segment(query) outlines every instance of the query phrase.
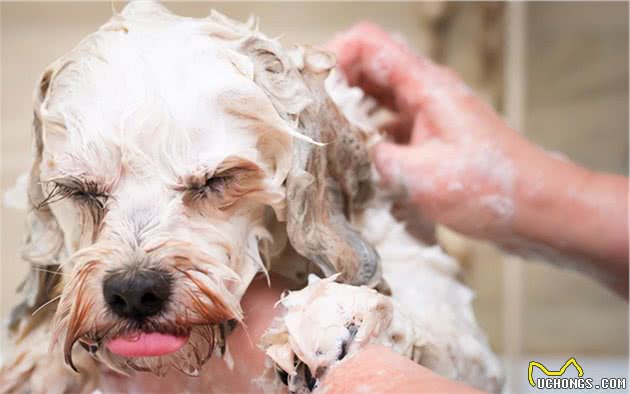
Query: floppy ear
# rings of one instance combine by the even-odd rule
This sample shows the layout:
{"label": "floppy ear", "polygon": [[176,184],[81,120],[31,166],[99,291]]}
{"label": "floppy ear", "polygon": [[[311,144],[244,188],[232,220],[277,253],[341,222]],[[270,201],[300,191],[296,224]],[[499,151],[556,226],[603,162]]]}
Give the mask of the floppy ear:
{"label": "floppy ear", "polygon": [[22,251],[22,258],[30,264],[30,270],[26,279],[20,286],[19,290],[23,293],[25,299],[12,310],[10,321],[10,329],[21,336],[25,335],[40,321],[39,316],[32,317],[33,312],[54,298],[55,292],[59,290],[57,285],[61,280],[61,275],[59,271],[59,260],[63,251],[64,236],[54,216],[48,206],[42,204],[45,198],[40,179],[40,165],[42,161],[43,146],[42,123],[40,114],[51,86],[51,81],[54,75],[54,67],[50,67],[40,78],[34,96],[33,149],[34,156],[28,179],[28,193],[27,234],[24,247]]}
{"label": "floppy ear", "polygon": [[[254,81],[265,90],[279,114],[296,129],[303,138],[294,138],[293,159],[292,166],[286,178],[286,214],[288,239],[295,250],[319,267],[326,277],[340,272],[339,280],[345,283],[375,287],[384,292],[389,291],[382,278],[380,258],[375,250],[352,225],[352,217],[362,210],[373,194],[373,186],[371,180],[371,164],[366,145],[366,136],[346,119],[326,92],[324,83],[335,63],[334,55],[311,48],[297,48],[286,55],[276,42],[252,36],[243,43],[241,49],[254,59]],[[319,146],[311,141],[323,142]]]}
{"label": "floppy ear", "polygon": [[317,141],[323,142],[326,146],[319,146],[303,141],[296,141],[294,151],[294,163],[286,182],[287,190],[287,229],[290,242],[299,253],[318,265],[326,276],[340,272],[340,280],[348,284],[386,287],[382,281],[379,255],[352,225],[352,217],[362,210],[373,195],[373,185],[371,179],[371,164],[366,144],[366,135],[346,119],[326,92],[324,83],[335,63],[334,55],[307,47],[299,49],[293,53],[300,68],[300,73],[311,94],[312,101],[299,115],[299,131]]}

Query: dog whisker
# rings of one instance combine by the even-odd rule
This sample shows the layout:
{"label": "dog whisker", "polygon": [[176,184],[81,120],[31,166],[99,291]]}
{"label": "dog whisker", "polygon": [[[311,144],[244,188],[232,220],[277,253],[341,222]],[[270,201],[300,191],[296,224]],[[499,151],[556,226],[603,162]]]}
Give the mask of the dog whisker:
{"label": "dog whisker", "polygon": [[33,267],[34,270],[36,271],[50,273],[55,275],[66,276],[67,276],[67,274],[59,270],[53,271],[54,270],[49,270],[42,268],[37,267]]}
{"label": "dog whisker", "polygon": [[59,295],[46,302],[39,307],[33,312],[32,312],[31,316],[35,316],[35,314],[36,314],[52,303],[60,299],[61,297],[61,295]]}

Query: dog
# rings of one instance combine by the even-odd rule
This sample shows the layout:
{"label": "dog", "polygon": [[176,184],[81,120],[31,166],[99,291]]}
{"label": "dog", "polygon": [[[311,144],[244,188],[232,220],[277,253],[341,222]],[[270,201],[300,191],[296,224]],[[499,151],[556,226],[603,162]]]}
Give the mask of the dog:
{"label": "dog", "polygon": [[[23,290],[27,297],[11,314],[13,353],[6,359],[0,376],[4,392],[47,392],[46,382],[58,382],[60,392],[90,392],[98,387],[98,372],[104,367],[117,372],[149,371],[161,376],[173,368],[195,377],[211,355],[224,356],[227,352],[225,339],[244,318],[239,301],[256,275],[272,270],[298,279],[314,271],[302,288],[281,298],[287,314],[274,320],[260,344],[268,359],[268,370],[261,379],[261,391],[313,391],[330,367],[369,343],[383,344],[445,376],[497,393],[502,385],[501,368],[475,321],[471,306],[472,292],[456,280],[458,264],[437,246],[428,246],[410,235],[391,213],[391,198],[376,190],[377,178],[367,148],[379,135],[366,107],[373,104],[356,88],[349,88],[334,71],[334,56],[312,47],[286,48],[259,32],[253,21],[238,23],[214,11],[204,20],[176,16],[159,4],[135,1],[44,71],[34,93],[34,157],[28,179],[29,232],[22,256],[32,267]],[[146,343],[154,350],[139,355],[134,343]]]}

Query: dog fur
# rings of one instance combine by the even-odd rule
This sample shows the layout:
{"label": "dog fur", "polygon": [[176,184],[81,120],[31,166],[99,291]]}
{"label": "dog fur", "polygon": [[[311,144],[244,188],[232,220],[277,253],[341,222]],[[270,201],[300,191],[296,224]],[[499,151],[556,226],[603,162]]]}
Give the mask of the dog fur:
{"label": "dog fur", "polygon": [[[52,381],[60,392],[89,392],[98,387],[98,363],[121,373],[147,370],[163,376],[172,367],[195,377],[211,354],[225,355],[225,336],[244,318],[239,301],[254,277],[271,269],[290,277],[312,270],[324,277],[281,299],[288,313],[274,322],[260,344],[269,357],[269,370],[260,388],[269,391],[284,390],[276,372],[286,373],[290,392],[310,391],[337,361],[368,343],[382,343],[441,374],[496,393],[501,387],[501,371],[472,315],[472,292],[456,280],[458,265],[437,246],[427,246],[411,236],[390,214],[391,200],[375,191],[377,179],[368,154],[368,145],[377,135],[362,94],[331,74],[334,56],[310,47],[287,48],[261,34],[253,23],[239,24],[215,12],[205,19],[182,18],[154,3],[134,2],[42,73],[34,101],[34,157],[28,181],[29,231],[23,255],[32,268],[24,288],[27,299],[13,311],[12,322],[14,348],[0,375],[4,392],[49,392]],[[115,271],[157,269],[167,272],[176,284],[166,311],[139,327],[112,314],[105,304],[101,290],[105,275]],[[162,357],[128,358],[111,353],[102,343],[107,339],[139,330],[191,334],[188,344],[174,354]],[[54,366],[47,361],[41,344],[50,344]],[[64,364],[83,373],[74,374]]]}

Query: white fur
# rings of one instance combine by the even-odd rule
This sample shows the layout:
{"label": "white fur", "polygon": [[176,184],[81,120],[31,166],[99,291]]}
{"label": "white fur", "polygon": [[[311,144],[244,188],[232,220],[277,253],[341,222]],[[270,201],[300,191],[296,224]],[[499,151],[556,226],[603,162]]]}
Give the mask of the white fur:
{"label": "white fur", "polygon": [[[143,261],[169,269],[177,258],[185,257],[195,267],[191,274],[221,298],[237,321],[242,318],[239,301],[255,275],[266,270],[264,249],[274,236],[277,241],[285,235],[271,229],[267,212],[273,211],[277,222],[284,221],[285,183],[291,167],[294,139],[310,140],[298,128],[298,116],[311,99],[305,87],[287,78],[269,81],[275,68],[299,69],[275,41],[215,13],[203,20],[177,17],[158,5],[136,1],[47,70],[35,103],[35,113],[41,124],[41,157],[37,157],[31,173],[29,195],[33,207],[54,188],[54,183],[70,176],[97,182],[109,196],[103,223],[91,223],[90,211],[71,198],[64,198],[30,218],[32,239],[40,239],[39,262],[63,264],[65,286],[56,313],[53,342],[72,346],[76,339],[68,329],[82,302],[90,301],[91,309],[85,314],[86,336],[99,334],[98,325],[118,328],[122,323],[100,312],[107,310],[100,289],[104,273]],[[264,342],[269,356],[279,365],[292,366],[269,347],[275,346],[302,356],[302,361],[312,368],[334,365],[346,321],[356,319],[360,338],[347,350],[352,353],[368,342],[384,343],[442,374],[494,392],[500,389],[501,379],[498,365],[473,317],[471,291],[456,280],[457,264],[436,246],[427,246],[412,238],[389,213],[390,201],[379,195],[354,222],[365,238],[377,248],[382,260],[384,277],[392,289],[392,299],[363,287],[355,287],[322,280],[282,299],[289,312],[270,332],[289,326],[290,335]],[[225,210],[207,205],[187,206],[184,196],[187,180],[212,173],[232,156],[261,169],[260,190],[250,193]],[[362,93],[331,81],[329,91],[351,120],[373,132]],[[173,307],[166,311],[163,324],[169,324],[191,306],[186,289],[210,307],[214,306],[185,276],[174,270],[178,285],[175,296],[183,307]],[[110,354],[99,352],[97,358],[112,368],[124,371],[130,365]],[[183,356],[172,361],[187,374],[198,375],[200,366]],[[162,374],[168,368],[155,360],[139,360],[137,366]],[[35,376],[43,368],[37,352],[17,367],[21,371],[32,364]],[[319,323],[335,323],[335,330],[322,330],[301,320],[307,317]],[[309,298],[316,288],[326,290],[328,298]],[[35,246],[33,240],[24,257],[33,263]],[[326,344],[324,355],[315,357],[317,344]],[[273,266],[300,263],[274,260]],[[81,282],[78,278],[89,269],[89,275]],[[373,303],[356,302],[364,296]],[[12,370],[8,367],[1,376],[9,376]],[[76,287],[83,282],[86,288],[79,292]],[[254,51],[245,56],[243,48]]]}

